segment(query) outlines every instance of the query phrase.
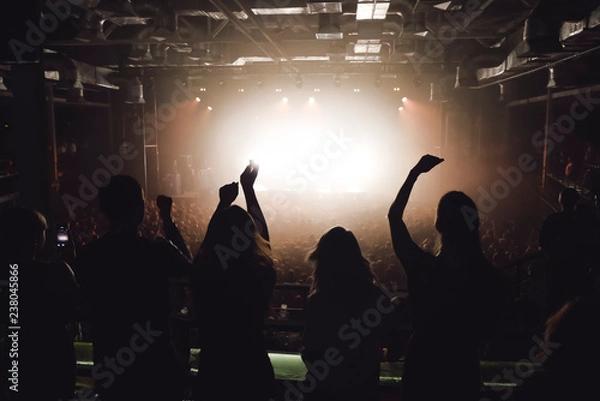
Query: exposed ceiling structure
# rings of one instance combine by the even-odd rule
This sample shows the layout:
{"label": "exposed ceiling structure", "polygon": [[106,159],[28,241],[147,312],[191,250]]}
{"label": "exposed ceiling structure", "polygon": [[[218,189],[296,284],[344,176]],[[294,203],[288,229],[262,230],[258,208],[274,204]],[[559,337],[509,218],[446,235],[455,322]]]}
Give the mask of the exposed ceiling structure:
{"label": "exposed ceiling structure", "polygon": [[156,75],[185,72],[190,75],[225,74],[285,74],[296,81],[309,74],[446,74],[456,77],[456,86],[474,88],[495,84],[529,72],[558,65],[566,61],[594,53],[600,48],[600,2],[584,0],[364,0],[342,1],[278,0],[149,0],[71,0],[69,12],[56,30],[48,35],[44,48],[64,54],[74,60],[115,71],[124,76]]}

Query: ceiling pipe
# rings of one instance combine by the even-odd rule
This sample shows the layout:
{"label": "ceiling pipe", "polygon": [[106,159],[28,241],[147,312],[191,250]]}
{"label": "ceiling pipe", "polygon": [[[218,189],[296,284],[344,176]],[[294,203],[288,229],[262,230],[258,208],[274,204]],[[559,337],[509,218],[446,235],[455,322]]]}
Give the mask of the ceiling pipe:
{"label": "ceiling pipe", "polygon": [[239,0],[235,0],[235,2],[242,11],[247,15],[251,22],[255,24],[260,32],[263,36],[273,47],[280,55],[285,60],[285,64],[292,69],[293,73],[297,76],[291,78],[298,80],[300,76],[298,69],[291,63],[289,57],[285,53],[270,36],[266,31],[260,21],[256,17],[252,10],[248,10]]}
{"label": "ceiling pipe", "polygon": [[112,71],[107,68],[99,67],[73,60],[65,55],[58,53],[44,53],[43,58],[44,71],[58,71],[59,75],[59,83],[63,83],[69,86],[76,85],[85,84],[112,89],[119,89],[108,80],[108,76]]}
{"label": "ceiling pipe", "polygon": [[456,76],[456,88],[471,87],[478,86],[477,73],[478,68],[488,68],[500,66],[506,58],[507,54],[506,50],[499,48],[489,48],[465,58],[457,67]]}
{"label": "ceiling pipe", "polygon": [[502,83],[518,78],[546,69],[557,66],[565,62],[576,59],[581,57],[595,52],[600,50],[600,45],[589,49],[572,54],[566,57],[560,59],[526,71],[512,75],[508,77],[497,79],[492,82],[477,85],[470,88],[476,89],[480,89],[489,87],[497,84]]}
{"label": "ceiling pipe", "polygon": [[[230,10],[219,0],[210,0],[211,3],[224,14],[225,14],[230,21],[253,43],[267,56],[271,58],[276,61],[278,57],[274,55],[267,49],[256,40],[249,31],[237,18],[234,13]],[[291,77],[295,80],[299,77]],[[297,71],[295,67],[293,68]]]}
{"label": "ceiling pipe", "polygon": [[[557,47],[556,42],[562,51],[562,47],[559,38],[559,33],[562,22],[558,21],[557,16],[548,13],[546,9],[539,10],[539,5],[525,24],[523,39],[515,48],[512,52],[518,55],[523,55],[523,47],[526,51],[532,51],[536,54],[544,55],[546,53],[535,53],[544,49],[548,51]],[[567,61],[573,60],[600,50],[600,44],[591,48],[575,52],[559,58],[555,60],[519,73],[513,74],[504,78],[490,78],[490,83],[478,84],[469,87],[477,89],[484,88],[518,78],[546,69],[552,68],[561,64]],[[544,15],[550,20],[550,24],[545,23]],[[531,45],[532,40],[536,45]],[[536,43],[541,41],[541,46]],[[563,15],[562,19],[567,18]],[[503,62],[508,62],[508,59]]]}

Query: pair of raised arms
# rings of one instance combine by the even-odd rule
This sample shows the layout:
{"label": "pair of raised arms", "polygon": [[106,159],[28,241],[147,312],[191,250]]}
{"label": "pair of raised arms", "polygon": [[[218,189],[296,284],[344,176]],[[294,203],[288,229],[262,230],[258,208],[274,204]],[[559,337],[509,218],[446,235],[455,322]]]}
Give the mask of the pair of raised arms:
{"label": "pair of raised arms", "polygon": [[[240,176],[240,181],[243,190],[246,195],[252,190],[258,174],[259,166],[253,161],[251,159],[248,165]],[[232,182],[223,186],[219,190],[219,194],[220,204],[227,206],[231,205],[237,197],[239,193],[239,189],[238,182]]]}

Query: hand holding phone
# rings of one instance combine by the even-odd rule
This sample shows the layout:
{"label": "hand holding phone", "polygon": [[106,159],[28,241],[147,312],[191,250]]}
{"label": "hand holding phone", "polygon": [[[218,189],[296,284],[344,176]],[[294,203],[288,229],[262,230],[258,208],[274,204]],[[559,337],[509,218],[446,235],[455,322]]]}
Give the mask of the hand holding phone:
{"label": "hand holding phone", "polygon": [[58,224],[56,232],[57,232],[56,245],[58,247],[66,247],[70,242],[69,229],[68,225],[60,224]]}

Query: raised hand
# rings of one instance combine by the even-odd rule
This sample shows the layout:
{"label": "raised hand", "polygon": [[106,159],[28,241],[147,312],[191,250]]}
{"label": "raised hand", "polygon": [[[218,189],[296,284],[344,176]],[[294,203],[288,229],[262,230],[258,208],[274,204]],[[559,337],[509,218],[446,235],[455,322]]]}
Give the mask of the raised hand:
{"label": "raised hand", "polygon": [[162,219],[170,219],[171,217],[172,204],[173,202],[172,198],[164,195],[158,195],[157,200],[156,198],[156,203],[159,210],[159,214]]}
{"label": "raised hand", "polygon": [[431,155],[427,154],[427,155],[422,156],[418,163],[415,166],[413,170],[418,173],[423,173],[428,172],[432,169],[439,164],[444,161],[444,159]]}
{"label": "raised hand", "polygon": [[259,168],[258,164],[257,164],[251,159],[248,165],[243,172],[240,177],[240,182],[244,190],[248,190],[252,188],[256,180]]}
{"label": "raised hand", "polygon": [[239,192],[238,183],[233,181],[232,183],[222,186],[219,190],[220,205],[226,207],[230,206],[237,197]]}

